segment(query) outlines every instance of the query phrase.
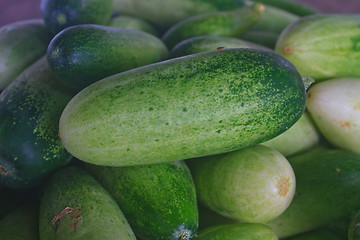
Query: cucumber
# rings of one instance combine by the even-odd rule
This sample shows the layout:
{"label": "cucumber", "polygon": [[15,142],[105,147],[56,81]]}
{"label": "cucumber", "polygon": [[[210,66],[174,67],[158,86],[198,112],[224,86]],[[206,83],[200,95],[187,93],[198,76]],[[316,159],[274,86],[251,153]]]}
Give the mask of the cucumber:
{"label": "cucumber", "polygon": [[194,240],[279,240],[275,233],[268,227],[262,224],[256,223],[244,223],[242,224],[231,224],[214,226],[200,231],[198,235]]}
{"label": "cucumber", "polygon": [[288,240],[341,240],[341,239],[332,233],[328,231],[322,230],[315,230],[305,233],[301,234],[297,236],[289,238],[286,239]]}
{"label": "cucumber", "polygon": [[296,183],[294,173],[291,166],[285,157],[277,151],[268,147],[261,145],[257,145],[228,153],[200,158],[196,159],[192,159],[188,162],[194,181],[198,198],[201,203],[223,216],[243,222],[252,223],[264,223],[278,216],[285,211],[290,204],[294,196]]}
{"label": "cucumber", "polygon": [[268,51],[242,48],[244,49],[225,49],[221,51],[212,51],[180,57],[138,68],[106,78],[84,89],[73,98],[64,110],[60,119],[60,136],[66,149],[80,160],[98,165],[121,166],[176,161],[235,150],[266,141],[282,133],[300,118],[304,110],[306,98],[305,87],[299,74],[291,63],[278,55]]}
{"label": "cucumber", "polygon": [[259,30],[255,30],[249,29],[245,34],[240,37],[240,39],[242,39],[246,41],[262,45],[271,49],[275,49],[276,43],[279,36],[279,34],[277,33],[266,31]]}
{"label": "cucumber", "polygon": [[358,189],[360,182],[360,155],[348,151],[337,149],[329,149],[323,147],[316,148],[306,153],[287,158],[288,159],[295,173],[296,179],[296,193],[290,206],[278,217],[266,223],[269,226],[278,234],[279,238],[283,238],[306,232],[328,224],[336,220],[347,216],[359,208],[360,195]]}
{"label": "cucumber", "polygon": [[120,16],[116,16],[112,17],[107,25],[113,27],[123,28],[132,29],[143,31],[158,37],[159,35],[158,30],[151,24],[145,20],[141,18],[132,16],[124,15],[118,15]]}
{"label": "cucumber", "polygon": [[314,147],[319,143],[321,136],[315,124],[311,118],[308,112],[304,112],[300,119],[290,128],[286,131],[280,135],[268,141],[261,143],[264,145],[275,149],[281,153],[286,157],[300,153],[309,150]]}
{"label": "cucumber", "polygon": [[221,11],[193,16],[182,21],[171,27],[163,34],[162,39],[167,46],[171,50],[176,44],[185,39],[192,37],[205,35],[209,35],[233,37],[239,37],[258,22],[265,9],[264,5],[260,4],[253,4],[255,5],[238,8],[233,10]]}
{"label": "cucumber", "polygon": [[113,12],[113,0],[83,0],[79,1],[73,0],[41,0],[40,6],[40,10],[45,23],[50,32],[54,35],[66,28],[74,25],[83,24],[98,24],[105,25],[109,20]]}
{"label": "cucumber", "polygon": [[360,77],[360,68],[358,67],[360,62],[359,41],[360,30],[359,26],[360,14],[317,14],[303,17],[289,25],[282,33],[279,38],[275,48],[275,52],[286,58],[295,65],[303,77],[310,77],[318,81],[334,78],[345,77]]}
{"label": "cucumber", "polygon": [[237,38],[217,36],[198,36],[196,37],[189,38],[180,42],[174,46],[170,53],[171,58],[183,56],[207,51],[216,50],[221,50],[225,48],[256,48],[258,49],[271,50],[267,48],[260,45],[245,41]]}
{"label": "cucumber", "polygon": [[0,28],[0,91],[4,90],[7,85],[11,82],[24,70],[41,57],[46,54],[47,48],[51,38],[51,34],[46,28],[42,19],[30,19],[32,20],[19,21],[8,24]]}
{"label": "cucumber", "polygon": [[83,169],[76,167],[65,167],[53,174],[45,186],[44,193],[40,203],[39,222],[39,228],[40,240],[70,240],[68,239],[79,240],[117,239],[126,240],[136,240],[135,236],[123,214],[113,198],[110,195],[100,184]]}
{"label": "cucumber", "polygon": [[123,212],[130,225],[137,237],[141,239],[159,239],[188,240],[194,236],[197,232],[198,226],[198,213],[195,188],[190,172],[183,161],[164,163],[140,166],[122,167],[106,167],[87,164],[87,169],[104,187],[114,198]]}
{"label": "cucumber", "polygon": [[318,10],[313,8],[298,1],[288,0],[251,0],[251,2],[256,2],[261,3],[275,7],[289,12],[295,14],[299,16],[303,16],[312,15],[318,13]]}
{"label": "cucumber", "polygon": [[0,240],[39,240],[39,231],[38,233],[39,225],[39,203],[36,201],[30,201],[26,203],[19,206],[14,210],[7,214],[4,218],[0,220]]}
{"label": "cucumber", "polygon": [[83,24],[70,27],[64,30],[55,36],[50,43],[47,52],[47,58],[49,65],[57,79],[70,88],[79,91],[90,84],[108,76],[134,68],[163,60],[168,57],[169,53],[167,48],[159,38],[141,31],[91,24]]}
{"label": "cucumber", "polygon": [[309,89],[307,95],[307,106],[310,113],[321,133],[326,139],[330,143],[337,148],[353,151],[360,154],[360,98],[359,94],[360,88],[360,78],[337,78],[321,82],[316,84]]}
{"label": "cucumber", "polygon": [[12,188],[29,188],[39,184],[53,171],[58,168],[67,164],[72,157],[64,148],[58,135],[58,123],[61,113],[66,105],[74,94],[57,82],[48,66],[45,56],[44,56],[18,76],[0,95],[0,185]]}

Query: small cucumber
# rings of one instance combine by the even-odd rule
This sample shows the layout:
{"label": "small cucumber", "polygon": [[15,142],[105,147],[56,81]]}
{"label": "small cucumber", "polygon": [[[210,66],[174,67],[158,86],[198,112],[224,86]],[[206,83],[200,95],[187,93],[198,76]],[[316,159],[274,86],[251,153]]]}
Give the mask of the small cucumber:
{"label": "small cucumber", "polygon": [[275,52],[286,58],[296,66],[302,76],[306,77],[310,77],[318,81],[334,78],[343,77],[360,77],[360,70],[359,66],[360,60],[360,27],[359,29],[360,14],[317,14],[303,17],[289,25],[280,35],[275,48]]}
{"label": "small cucumber", "polygon": [[47,27],[51,32],[54,35],[66,28],[74,25],[83,24],[100,24],[105,25],[109,20],[113,12],[113,0],[83,0],[79,1],[73,0],[41,0],[40,8],[42,16]]}
{"label": "small cucumber", "polygon": [[56,81],[54,76],[48,66],[45,56],[44,56],[18,76],[0,95],[0,185],[12,188],[29,188],[39,184],[54,170],[68,163],[72,157],[64,148],[58,135],[58,123],[61,113],[66,105],[74,94]]}
{"label": "small cucumber", "polygon": [[198,236],[193,239],[195,240],[279,240],[275,233],[271,228],[262,224],[256,223],[240,223],[238,224],[233,224],[213,226],[206,229],[200,230]]}
{"label": "small cucumber", "polygon": [[254,48],[266,50],[270,50],[263,46],[242,40],[237,38],[217,36],[199,36],[190,38],[184,40],[175,45],[175,47],[171,50],[170,55],[171,58],[182,56],[214,50],[221,50],[225,48]]}
{"label": "small cucumber", "polygon": [[122,167],[105,167],[87,164],[87,168],[92,175],[102,184],[118,203],[135,234],[141,239],[158,239],[189,240],[197,233],[198,225],[198,213],[195,189],[189,170],[183,161],[178,162],[164,163],[140,166]]}
{"label": "small cucumber", "polygon": [[42,19],[31,19],[33,20],[28,20],[11,23],[0,28],[0,92],[24,70],[45,54],[49,43],[51,39],[51,34],[46,28]]}
{"label": "small cucumber", "polygon": [[135,236],[123,214],[113,198],[110,195],[98,182],[83,169],[75,167],[65,167],[54,173],[46,184],[40,206],[39,221],[39,226],[40,240],[88,240],[109,239],[136,240]]}
{"label": "small cucumber", "polygon": [[126,29],[92,24],[83,24],[70,27],[57,34],[50,42],[47,52],[47,59],[52,70],[57,79],[69,87],[78,91],[94,82],[106,77],[120,72],[163,60],[168,57],[169,53],[167,48],[160,39],[150,34],[137,30]]}
{"label": "small cucumber", "polygon": [[266,141],[282,133],[299,119],[304,111],[306,98],[305,88],[300,75],[290,62],[270,51],[242,48],[200,53],[172,59],[117,74],[97,82],[84,89],[71,100],[63,112],[60,121],[60,135],[65,148],[80,160],[98,165],[119,166],[176,161],[235,150]]}
{"label": "small cucumber", "polygon": [[294,196],[296,183],[293,169],[285,157],[277,151],[268,147],[261,145],[254,146],[224,154],[188,160],[188,162],[194,181],[198,198],[203,204],[221,215],[243,222],[254,223],[261,223],[269,221],[284,212],[290,204]]}
{"label": "small cucumber", "polygon": [[316,148],[306,153],[287,158],[288,159],[295,173],[296,179],[296,193],[289,207],[278,217],[265,224],[269,226],[278,234],[279,238],[283,238],[292,236],[312,230],[325,225],[333,221],[348,215],[353,211],[359,209],[360,195],[358,188],[360,181],[360,155],[349,151],[320,147],[322,148]]}
{"label": "small cucumber", "polygon": [[289,12],[295,14],[299,16],[303,16],[312,15],[318,13],[318,10],[313,8],[298,1],[288,0],[251,0],[251,2],[257,2],[272,6]]}
{"label": "small cucumber", "polygon": [[123,28],[130,29],[138,30],[146,32],[155,36],[159,36],[158,30],[151,24],[145,20],[141,18],[132,16],[124,15],[118,15],[120,16],[116,16],[112,17],[107,25],[113,27]]}
{"label": "small cucumber", "polygon": [[192,37],[206,35],[211,35],[233,37],[239,37],[258,22],[265,9],[264,5],[260,4],[253,4],[255,5],[242,7],[237,9],[197,15],[186,19],[174,25],[163,34],[162,39],[167,46],[171,50],[176,44],[185,39]]}

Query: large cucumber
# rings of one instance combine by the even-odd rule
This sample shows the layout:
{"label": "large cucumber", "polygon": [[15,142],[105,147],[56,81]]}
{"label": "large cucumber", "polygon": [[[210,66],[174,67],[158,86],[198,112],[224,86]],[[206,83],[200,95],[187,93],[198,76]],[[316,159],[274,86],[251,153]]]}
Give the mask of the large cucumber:
{"label": "large cucumber", "polygon": [[61,166],[66,164],[70,161],[71,156],[64,148],[58,135],[58,123],[61,113],[73,94],[56,81],[54,76],[49,68],[45,57],[43,57],[27,69],[2,92],[0,96],[0,185],[6,186],[12,188],[26,188],[34,186],[42,182],[49,173]]}
{"label": "large cucumber", "polygon": [[67,150],[81,160],[100,165],[120,166],[180,160],[231,151],[266,141],[278,135],[294,124],[301,116],[304,110],[306,97],[304,84],[299,74],[292,64],[276,54],[268,51],[242,48],[244,49],[228,49],[190,55],[153,64],[112,76],[95,83],[84,89],[69,102],[60,119],[60,135]]}
{"label": "large cucumber", "polygon": [[0,28],[0,92],[24,70],[45,54],[49,43],[51,39],[51,34],[46,28],[42,19],[31,19],[33,20],[28,20],[11,23]]}
{"label": "large cucumber", "polygon": [[198,228],[198,213],[195,189],[190,172],[183,161],[176,162],[153,164],[141,166],[119,167],[110,167],[98,166],[91,164],[86,165],[91,174],[108,190],[117,202],[137,237],[141,239],[160,239],[187,240],[195,236]]}
{"label": "large cucumber", "polygon": [[360,31],[359,24],[360,18],[360,14],[317,14],[303,17],[289,25],[281,34],[276,45],[275,51],[286,58],[294,64],[302,75],[306,77],[311,77],[318,81],[338,77],[360,77],[360,53],[359,49],[360,37],[359,39]]}

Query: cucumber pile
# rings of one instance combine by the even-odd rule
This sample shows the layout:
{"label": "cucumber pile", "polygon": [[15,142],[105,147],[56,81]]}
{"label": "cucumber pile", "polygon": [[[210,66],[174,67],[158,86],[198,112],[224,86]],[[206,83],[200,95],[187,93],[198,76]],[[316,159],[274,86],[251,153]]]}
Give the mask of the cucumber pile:
{"label": "cucumber pile", "polygon": [[360,51],[360,14],[321,13],[314,9],[291,0],[82,0],[42,0],[40,8],[43,18],[16,22],[0,27],[0,240],[99,240],[317,240],[360,240]]}

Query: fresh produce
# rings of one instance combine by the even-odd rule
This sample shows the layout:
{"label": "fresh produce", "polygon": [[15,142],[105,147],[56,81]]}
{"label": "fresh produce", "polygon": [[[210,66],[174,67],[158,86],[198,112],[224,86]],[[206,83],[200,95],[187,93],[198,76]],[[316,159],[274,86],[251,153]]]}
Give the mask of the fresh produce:
{"label": "fresh produce", "polygon": [[155,36],[159,36],[159,34],[157,30],[153,25],[146,21],[141,18],[128,15],[119,15],[111,18],[107,25],[109,26],[121,28],[133,29],[143,31],[151,34]]}
{"label": "fresh produce", "polygon": [[351,220],[348,227],[348,240],[359,240],[360,238],[360,210],[356,210],[354,214],[351,218]]}
{"label": "fresh produce", "polygon": [[0,92],[19,75],[24,70],[44,55],[46,54],[47,47],[51,39],[51,35],[45,26],[42,19],[33,19],[29,20],[19,21],[8,24],[0,28]]}
{"label": "fresh produce", "polygon": [[83,24],[70,27],[62,31],[53,38],[50,43],[47,52],[47,59],[50,67],[56,78],[70,88],[79,91],[92,83],[114,74],[145,65],[163,60],[168,57],[169,53],[167,48],[162,41],[158,38],[142,31],[120,28],[91,24]]}
{"label": "fresh produce", "polygon": [[292,0],[252,0],[249,2],[257,2],[272,6],[278,8],[282,9],[289,12],[299,16],[303,16],[312,15],[317,13],[319,12],[315,9],[311,7]]}
{"label": "fresh produce", "polygon": [[341,239],[329,231],[321,230],[315,230],[313,231],[307,232],[294,237],[288,238],[286,239],[289,240],[339,240]]}
{"label": "fresh produce", "polygon": [[278,33],[270,32],[269,31],[257,30],[250,29],[245,33],[240,37],[240,38],[246,41],[251,42],[265,46],[271,49],[274,49],[279,35]]}
{"label": "fresh produce", "polygon": [[242,48],[244,49],[227,49],[196,54],[157,63],[118,74],[97,82],[84,89],[72,99],[62,113],[59,130],[63,145],[73,155],[84,162],[110,166],[122,166],[174,161],[231,151],[266,141],[280,134],[293,125],[301,116],[304,110],[306,97],[304,84],[299,74],[291,63],[278,55],[268,51]]}

